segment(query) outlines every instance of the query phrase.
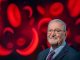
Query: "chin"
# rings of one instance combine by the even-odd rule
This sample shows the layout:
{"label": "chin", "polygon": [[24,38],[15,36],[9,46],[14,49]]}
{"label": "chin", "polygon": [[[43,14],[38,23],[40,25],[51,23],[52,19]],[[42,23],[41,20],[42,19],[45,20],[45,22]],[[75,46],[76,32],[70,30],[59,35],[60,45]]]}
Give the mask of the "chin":
{"label": "chin", "polygon": [[51,45],[57,45],[59,43],[51,43]]}
{"label": "chin", "polygon": [[58,42],[57,41],[55,42],[50,41],[49,43],[52,45],[56,45]]}

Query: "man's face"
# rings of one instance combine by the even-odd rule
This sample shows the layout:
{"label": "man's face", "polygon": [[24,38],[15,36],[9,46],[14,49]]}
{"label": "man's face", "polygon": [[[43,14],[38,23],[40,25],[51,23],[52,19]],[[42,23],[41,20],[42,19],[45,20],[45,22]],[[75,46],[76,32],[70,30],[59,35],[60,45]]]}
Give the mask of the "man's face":
{"label": "man's face", "polygon": [[58,22],[52,22],[54,23],[50,23],[48,27],[47,37],[48,41],[51,45],[57,45],[58,43],[58,45],[62,43],[66,36],[66,31],[64,31],[64,25]]}

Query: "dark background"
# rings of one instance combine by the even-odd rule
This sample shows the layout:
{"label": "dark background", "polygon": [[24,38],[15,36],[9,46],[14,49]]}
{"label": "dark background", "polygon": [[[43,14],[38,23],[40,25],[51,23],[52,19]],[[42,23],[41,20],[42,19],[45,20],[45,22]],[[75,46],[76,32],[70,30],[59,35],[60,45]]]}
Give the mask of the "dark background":
{"label": "dark background", "polygon": [[[3,55],[3,57],[0,53],[0,60],[36,60],[38,53],[43,50],[49,47],[49,44],[47,43],[47,39],[46,35],[48,22],[51,21],[48,19],[53,19],[57,18],[61,19],[66,23],[67,27],[68,35],[66,41],[71,47],[78,51],[80,51],[80,8],[78,4],[80,4],[80,1],[78,0],[73,0],[75,1],[71,0],[72,1],[68,0],[0,0],[0,44],[3,48],[7,49],[12,50],[12,53],[11,53],[7,55]],[[35,29],[38,35],[37,39],[38,37],[38,40],[39,38],[38,43],[34,51],[30,54],[29,55],[25,55],[25,56],[20,54],[16,52],[16,49],[24,49],[29,46],[29,45],[32,40],[33,33],[32,32],[32,28],[36,28]],[[17,24],[13,24],[13,26],[9,21],[11,20],[12,21],[9,16],[9,19],[8,16],[10,13],[7,12],[10,5],[11,4],[12,4],[16,5],[19,11],[21,18],[20,16],[21,22],[22,23],[18,26],[14,26]],[[11,14],[13,13],[14,15],[15,21],[19,20],[17,19],[18,15],[16,17],[16,14],[18,14],[14,7],[13,6],[13,10]],[[54,7],[52,12],[49,11],[52,5],[54,6],[52,7]],[[8,31],[4,32],[6,27],[8,29],[11,31]],[[24,38],[24,40],[18,41],[19,38]],[[25,9],[26,6],[30,7],[27,9]],[[11,30],[15,32],[13,34],[10,29],[13,29]],[[60,5],[56,4],[57,3],[61,4]],[[9,41],[10,43],[8,46]],[[11,11],[11,9],[8,10]],[[59,10],[62,9],[61,11]],[[28,12],[31,11],[33,12]],[[53,5],[55,4],[55,6]],[[71,2],[73,3],[70,3]]]}

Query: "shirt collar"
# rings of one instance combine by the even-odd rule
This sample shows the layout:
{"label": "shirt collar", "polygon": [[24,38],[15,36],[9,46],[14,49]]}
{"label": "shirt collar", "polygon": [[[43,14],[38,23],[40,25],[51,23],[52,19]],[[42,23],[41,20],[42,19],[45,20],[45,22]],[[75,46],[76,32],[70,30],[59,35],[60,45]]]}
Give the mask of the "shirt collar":
{"label": "shirt collar", "polygon": [[56,54],[56,52],[60,52],[62,49],[66,44],[65,40],[59,47],[55,49],[51,47],[50,49],[50,53],[53,49]]}

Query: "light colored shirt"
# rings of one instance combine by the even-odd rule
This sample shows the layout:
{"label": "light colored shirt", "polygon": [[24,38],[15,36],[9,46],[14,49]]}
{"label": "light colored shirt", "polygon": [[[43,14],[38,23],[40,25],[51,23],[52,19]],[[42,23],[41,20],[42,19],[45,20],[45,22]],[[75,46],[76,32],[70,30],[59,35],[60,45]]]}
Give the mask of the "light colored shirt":
{"label": "light colored shirt", "polygon": [[47,60],[48,57],[50,52],[51,52],[53,49],[55,53],[52,58],[53,59],[57,56],[66,44],[65,40],[59,47],[55,49],[51,47],[47,57],[46,60]]}

